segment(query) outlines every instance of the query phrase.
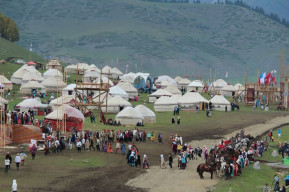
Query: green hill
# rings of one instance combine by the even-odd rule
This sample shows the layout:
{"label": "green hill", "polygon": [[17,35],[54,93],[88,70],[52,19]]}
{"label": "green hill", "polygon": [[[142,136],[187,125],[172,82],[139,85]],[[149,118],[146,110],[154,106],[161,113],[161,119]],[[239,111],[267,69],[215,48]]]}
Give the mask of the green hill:
{"label": "green hill", "polygon": [[[282,26],[252,11],[231,5],[174,4],[154,3],[135,0],[89,0],[85,1],[71,0],[57,0],[43,1],[33,0],[25,1],[17,0],[13,1],[1,0],[0,5],[3,13],[14,19],[19,26],[21,37],[19,44],[26,47],[32,42],[35,50],[42,55],[48,55],[61,58],[66,62],[72,63],[77,61],[93,63],[100,67],[106,65],[118,66],[123,72],[127,64],[130,71],[145,71],[157,75],[161,74],[178,75],[199,75],[208,76],[210,66],[215,77],[224,77],[224,73],[228,71],[230,76],[243,77],[247,68],[250,76],[255,76],[258,68],[260,71],[279,70],[281,48],[285,51],[285,61],[289,64],[289,30]],[[119,64],[115,64],[118,57]]]}

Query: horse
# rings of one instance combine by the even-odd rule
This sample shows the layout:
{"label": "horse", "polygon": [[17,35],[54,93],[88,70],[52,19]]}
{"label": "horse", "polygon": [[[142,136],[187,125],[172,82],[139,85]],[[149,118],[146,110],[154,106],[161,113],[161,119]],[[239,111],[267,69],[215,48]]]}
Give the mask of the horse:
{"label": "horse", "polygon": [[211,179],[213,179],[213,174],[216,170],[215,163],[212,165],[208,165],[204,163],[200,164],[199,165],[197,168],[197,173],[199,173],[200,178],[203,179],[204,179],[203,174],[203,172],[210,172],[211,174]]}

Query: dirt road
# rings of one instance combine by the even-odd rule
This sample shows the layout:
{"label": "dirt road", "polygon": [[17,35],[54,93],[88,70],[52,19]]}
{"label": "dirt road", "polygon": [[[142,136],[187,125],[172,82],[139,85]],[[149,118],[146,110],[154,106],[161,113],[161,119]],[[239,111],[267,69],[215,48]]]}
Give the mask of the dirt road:
{"label": "dirt road", "polygon": [[[151,192],[172,191],[192,192],[190,191],[199,192],[205,192],[210,191],[214,188],[213,186],[218,182],[217,178],[212,179],[214,180],[209,179],[210,174],[206,173],[204,175],[205,179],[203,180],[200,179],[196,171],[198,164],[205,161],[201,159],[190,161],[189,162],[186,170],[179,170],[176,166],[176,159],[174,159],[173,167],[171,170],[168,166],[168,163],[166,169],[162,169],[158,166],[152,166],[146,173],[142,174],[135,178],[128,181],[126,185],[133,187],[141,188],[145,189]],[[256,137],[270,130],[284,125],[289,124],[289,115],[284,117],[278,117],[270,120],[265,123],[252,125],[244,128],[245,134],[249,134]],[[220,139],[216,140],[194,140],[188,144],[194,147],[206,145],[208,147],[213,146],[220,142]],[[233,137],[234,135],[241,130],[238,130],[224,136],[223,138]],[[221,135],[215,135],[218,137]]]}

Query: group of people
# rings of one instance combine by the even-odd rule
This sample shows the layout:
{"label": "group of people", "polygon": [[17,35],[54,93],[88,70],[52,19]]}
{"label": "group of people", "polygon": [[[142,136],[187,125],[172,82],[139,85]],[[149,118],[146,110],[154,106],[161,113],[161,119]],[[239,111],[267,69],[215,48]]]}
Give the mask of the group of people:
{"label": "group of people", "polygon": [[[16,167],[16,169],[18,172],[20,165],[23,166],[24,166],[24,162],[26,157],[27,157],[24,151],[21,152],[23,153],[17,153],[14,159],[14,160]],[[4,173],[8,174],[9,169],[10,171],[12,161],[12,157],[10,153],[8,152],[7,151],[4,162],[5,165],[5,169]]]}

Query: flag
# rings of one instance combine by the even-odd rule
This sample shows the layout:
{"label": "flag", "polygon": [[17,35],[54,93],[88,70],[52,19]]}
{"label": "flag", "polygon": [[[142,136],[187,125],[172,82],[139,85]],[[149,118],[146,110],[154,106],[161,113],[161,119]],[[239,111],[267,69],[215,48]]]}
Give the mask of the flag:
{"label": "flag", "polygon": [[269,72],[265,78],[265,85],[267,85],[271,83],[272,79],[272,73]]}
{"label": "flag", "polygon": [[261,84],[265,84],[266,72],[262,73],[261,73],[259,77],[259,86]]}
{"label": "flag", "polygon": [[32,51],[32,41],[31,43],[29,51],[30,50],[31,53]]}

